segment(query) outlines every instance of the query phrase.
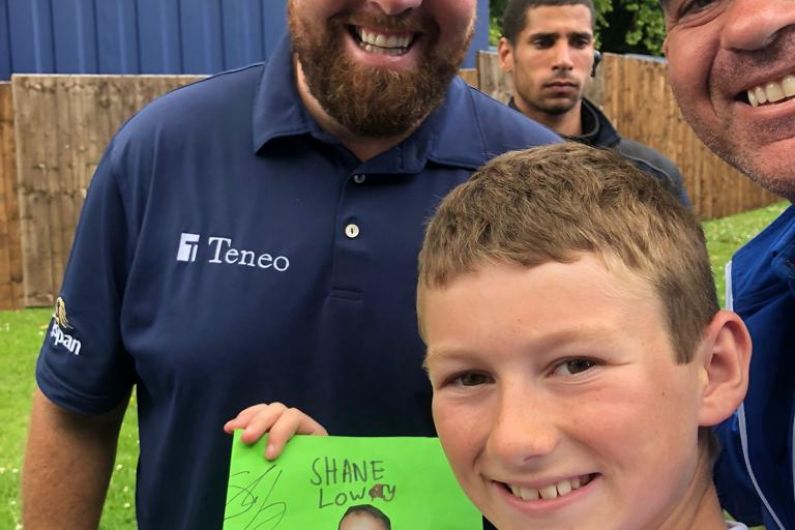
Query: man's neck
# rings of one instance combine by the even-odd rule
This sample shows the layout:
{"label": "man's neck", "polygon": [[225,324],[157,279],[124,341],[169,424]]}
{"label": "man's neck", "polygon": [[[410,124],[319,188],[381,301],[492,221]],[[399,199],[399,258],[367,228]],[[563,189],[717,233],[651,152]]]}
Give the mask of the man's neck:
{"label": "man's neck", "polygon": [[582,101],[580,100],[573,108],[566,112],[561,114],[552,114],[541,111],[527,104],[522,98],[515,97],[514,100],[517,108],[524,114],[530,118],[553,130],[559,135],[568,137],[579,136],[583,133],[582,128],[581,115]]}
{"label": "man's neck", "polygon": [[307,84],[300,62],[296,58],[295,63],[297,89],[300,97],[309,114],[315,119],[322,129],[334,136],[362,162],[373,158],[399,144],[413,133],[418,127],[419,123],[404,133],[396,136],[381,138],[365,137],[356,135],[340,124],[325,111],[320,103],[311,93]]}

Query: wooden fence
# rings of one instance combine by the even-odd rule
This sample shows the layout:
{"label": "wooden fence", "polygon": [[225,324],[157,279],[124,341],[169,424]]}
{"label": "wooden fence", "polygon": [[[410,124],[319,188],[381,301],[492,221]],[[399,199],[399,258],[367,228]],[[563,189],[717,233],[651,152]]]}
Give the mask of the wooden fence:
{"label": "wooden fence", "polygon": [[11,83],[0,83],[0,310],[23,307],[23,280],[19,217],[19,210],[17,200],[16,160],[14,134],[14,119]]}
{"label": "wooden fence", "polygon": [[[718,218],[767,205],[780,199],[756,184],[720,159],[701,143],[684,120],[676,103],[667,80],[667,68],[664,62],[627,57],[606,53],[597,76],[589,86],[588,97],[601,107],[622,135],[655,148],[676,163],[682,174],[695,211],[704,219]],[[480,53],[478,59],[479,84],[481,90],[504,102],[511,94],[510,80],[502,73],[496,53]]]}
{"label": "wooden fence", "polygon": [[[200,78],[192,76],[84,76],[18,75],[9,83],[0,84],[0,309],[51,305],[58,291],[87,186],[104,149],[116,129],[139,108],[162,93]],[[598,103],[602,105],[619,130],[627,136],[655,147],[675,161],[682,171],[697,212],[705,218],[722,216],[768,204],[776,199],[730,168],[705,149],[682,120],[666,83],[664,65],[607,55],[589,94]],[[477,72],[467,71],[461,74],[468,82],[505,101],[510,93],[506,79],[500,71],[494,54],[481,54]]]}
{"label": "wooden fence", "polygon": [[44,306],[52,304],[61,282],[86,189],[105,147],[118,127],[141,107],[156,97],[172,89],[198,79],[194,76],[32,76],[22,75],[12,79],[18,161],[17,166],[22,258],[23,302],[25,306]]}

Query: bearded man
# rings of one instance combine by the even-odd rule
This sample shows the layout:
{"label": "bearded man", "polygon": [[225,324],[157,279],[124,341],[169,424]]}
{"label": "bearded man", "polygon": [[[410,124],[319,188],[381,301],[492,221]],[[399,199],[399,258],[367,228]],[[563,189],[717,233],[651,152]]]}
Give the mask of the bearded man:
{"label": "bearded man", "polygon": [[289,35],[266,63],[221,74],[169,94],[145,108],[117,133],[100,163],[88,193],[54,318],[40,354],[23,483],[24,528],[96,528],[113,465],[119,429],[132,389],[136,388],[140,433],[140,455],[137,480],[137,520],[140,528],[218,528],[222,525],[231,441],[222,429],[224,422],[250,403],[281,401],[302,409],[337,435],[432,435],[431,390],[421,366],[423,347],[417,333],[414,309],[416,264],[423,224],[443,195],[491,157],[504,151],[557,141],[557,136],[454,78],[473,34],[476,0],[289,0]]}

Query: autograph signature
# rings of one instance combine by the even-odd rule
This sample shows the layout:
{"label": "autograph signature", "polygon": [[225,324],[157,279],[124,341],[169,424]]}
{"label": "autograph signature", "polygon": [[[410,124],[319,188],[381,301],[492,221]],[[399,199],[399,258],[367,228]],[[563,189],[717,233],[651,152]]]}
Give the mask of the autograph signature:
{"label": "autograph signature", "polygon": [[241,471],[230,475],[229,484],[229,495],[226,505],[225,521],[238,518],[244,530],[272,530],[277,528],[284,518],[288,505],[284,502],[270,502],[270,498],[282,474],[282,470],[276,469],[276,465],[272,465],[262,473],[258,475],[249,471]]}

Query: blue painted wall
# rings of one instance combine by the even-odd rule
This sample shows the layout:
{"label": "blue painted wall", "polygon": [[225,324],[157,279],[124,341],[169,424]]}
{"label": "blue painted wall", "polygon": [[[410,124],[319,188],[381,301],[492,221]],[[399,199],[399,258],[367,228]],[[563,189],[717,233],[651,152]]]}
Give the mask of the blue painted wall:
{"label": "blue painted wall", "polygon": [[[262,60],[267,57],[285,31],[285,0],[0,0],[0,80],[7,80],[12,73],[106,73],[137,74],[212,73]],[[465,66],[474,67],[474,51],[488,47],[488,0],[478,0],[478,25],[474,43]]]}

